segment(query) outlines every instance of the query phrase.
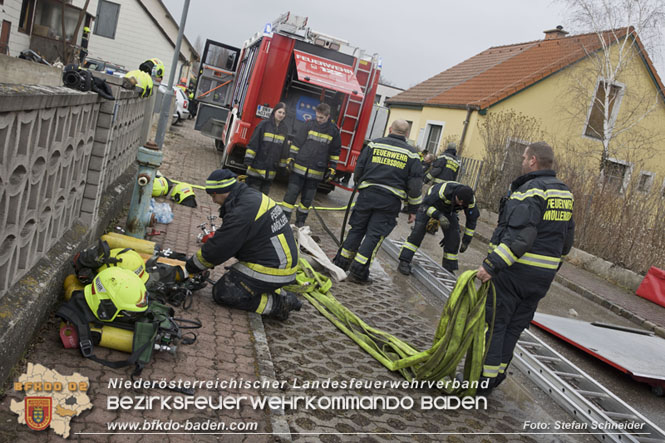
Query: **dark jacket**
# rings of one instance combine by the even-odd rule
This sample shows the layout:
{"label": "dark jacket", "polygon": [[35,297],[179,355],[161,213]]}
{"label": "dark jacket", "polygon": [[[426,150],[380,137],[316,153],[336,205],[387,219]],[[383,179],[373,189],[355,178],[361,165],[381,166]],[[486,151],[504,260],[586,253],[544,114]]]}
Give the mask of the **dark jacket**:
{"label": "dark jacket", "polygon": [[393,195],[407,202],[409,213],[416,213],[418,207],[422,201],[421,191],[422,187],[422,169],[419,155],[416,150],[407,143],[404,136],[391,134],[386,137],[373,140],[362,150],[355,168],[355,182],[360,184],[357,189],[361,190],[370,187],[374,187],[389,195]]}
{"label": "dark jacket", "polygon": [[573,206],[574,198],[568,187],[557,178],[554,170],[540,170],[519,177],[511,185],[511,189],[508,195],[502,199],[499,214],[498,225],[493,234],[490,246],[496,247],[483,262],[483,266],[492,276],[516,263],[556,272],[560,265],[562,256],[566,255],[572,247],[574,236]]}
{"label": "dark jacket", "polygon": [[292,140],[289,153],[289,157],[295,159],[293,172],[301,175],[305,175],[311,178],[316,178],[323,179],[325,171],[329,168],[336,168],[340,153],[341,147],[341,140],[338,128],[329,119],[326,123],[319,125],[316,120],[309,120],[303,126],[294,140]]}
{"label": "dark jacket", "polygon": [[422,209],[429,217],[437,219],[444,214],[449,214],[463,210],[465,214],[465,230],[464,235],[468,238],[464,241],[469,242],[475,233],[475,229],[480,213],[476,203],[475,194],[472,202],[464,206],[457,205],[454,198],[457,190],[462,184],[452,181],[447,182],[436,184],[429,189],[423,201]]}
{"label": "dark jacket", "polygon": [[432,162],[432,165],[425,177],[425,182],[441,183],[445,181],[455,181],[457,178],[460,166],[460,162],[454,153],[457,151],[448,148],[442,155]]}
{"label": "dark jacket", "polygon": [[270,118],[259,123],[255,129],[246,150],[244,161],[248,166],[247,171],[247,175],[272,180],[275,176],[276,170],[280,165],[284,165],[283,153],[288,133],[285,122],[276,127],[274,120]]}
{"label": "dark jacket", "polygon": [[236,257],[239,261],[231,268],[248,278],[261,282],[275,284],[289,284],[295,280],[298,257],[298,249],[291,229],[282,208],[267,196],[249,187],[243,183],[237,183],[219,210],[223,224],[190,260],[198,269],[203,270],[223,263],[232,257]]}

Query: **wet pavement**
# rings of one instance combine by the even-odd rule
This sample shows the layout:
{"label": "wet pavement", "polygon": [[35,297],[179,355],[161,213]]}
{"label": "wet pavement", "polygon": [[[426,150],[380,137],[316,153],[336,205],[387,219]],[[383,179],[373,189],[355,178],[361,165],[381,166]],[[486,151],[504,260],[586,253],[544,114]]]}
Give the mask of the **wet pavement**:
{"label": "wet pavement", "polygon": [[[568,423],[573,420],[525,376],[516,371],[488,399],[486,409],[452,410],[422,408],[422,398],[439,396],[438,392],[422,389],[372,389],[365,387],[332,388],[313,384],[329,381],[348,382],[403,381],[402,375],[390,372],[364,351],[307,303],[284,323],[217,306],[211,299],[210,286],[198,292],[189,311],[178,310],[178,316],[199,319],[204,324],[194,345],[180,347],[176,356],[158,354],[141,376],[154,379],[278,381],[282,389],[236,388],[200,389],[197,396],[252,396],[281,395],[375,399],[387,395],[404,402],[396,410],[373,405],[327,408],[325,402],[314,408],[301,404],[280,412],[248,405],[219,411],[209,409],[180,411],[155,409],[148,411],[108,411],[107,398],[113,395],[179,395],[173,392],[120,390],[107,387],[110,378],[129,377],[130,370],[108,368],[82,358],[77,351],[61,349],[55,319],[45,325],[26,357],[26,361],[40,363],[67,375],[77,371],[90,378],[93,409],[72,420],[72,441],[116,442],[125,441],[268,441],[292,439],[296,441],[503,441],[596,441],[589,435],[555,435],[525,428],[525,423]],[[396,262],[381,250],[371,268],[374,284],[366,287],[344,282],[333,285],[332,293],[345,305],[371,325],[391,333],[420,350],[429,349],[444,302],[429,294],[415,279],[396,273]],[[172,179],[201,184],[222,159],[210,140],[194,131],[190,121],[168,134],[161,173]],[[195,209],[174,205],[175,222],[154,227],[166,232],[153,237],[163,247],[190,254],[198,250],[199,225],[218,212],[204,191],[196,191],[199,206]],[[179,422],[208,420],[241,423],[256,423],[255,431],[243,433],[176,434],[108,433],[108,423],[142,422],[148,419]],[[607,322],[636,326],[626,319],[556,283],[539,308],[543,312],[586,320],[602,319]],[[644,392],[617,376],[614,370],[605,371],[585,356],[538,332],[550,342],[614,385],[617,390],[633,391],[630,400],[645,406],[642,411],[658,423],[665,422],[661,399]],[[0,441],[62,441],[51,430],[40,435],[17,423],[15,415],[7,410],[9,401],[23,397],[10,389],[0,403]],[[460,258],[461,269],[475,269],[485,256],[487,245],[477,238]],[[312,213],[307,222],[326,253],[332,257],[337,247]],[[338,190],[327,196],[317,195],[316,206],[343,206],[350,193]],[[423,248],[437,263],[442,256],[438,235],[426,236]],[[321,213],[332,232],[339,234],[344,214],[340,210]],[[400,215],[400,222],[389,238],[405,239],[409,231],[405,215]],[[282,183],[274,185],[270,197],[280,202],[286,187]],[[271,436],[272,430],[288,428],[290,435]],[[119,355],[97,347],[99,357]],[[221,265],[212,273],[215,280],[225,271]]]}

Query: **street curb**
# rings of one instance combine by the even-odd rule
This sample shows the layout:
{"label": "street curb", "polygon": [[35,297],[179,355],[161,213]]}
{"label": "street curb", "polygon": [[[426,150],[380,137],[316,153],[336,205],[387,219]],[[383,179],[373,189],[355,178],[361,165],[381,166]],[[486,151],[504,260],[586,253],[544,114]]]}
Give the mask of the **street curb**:
{"label": "street curb", "polygon": [[[275,376],[274,367],[261,315],[251,312],[247,314],[248,316],[251,331],[254,338],[254,345],[258,363],[259,374],[261,382],[270,382],[271,385],[275,385],[277,381]],[[273,435],[282,441],[291,442],[292,438],[289,426],[282,408],[271,409],[270,410],[270,417]],[[276,390],[272,390],[267,394],[283,394]]]}
{"label": "street curb", "polygon": [[[615,303],[609,301],[597,294],[581,286],[557,273],[555,277],[555,281],[565,287],[590,300],[635,323],[661,337],[665,339],[665,328],[657,325]],[[489,245],[490,240],[481,233],[476,232],[474,237],[483,242]]]}

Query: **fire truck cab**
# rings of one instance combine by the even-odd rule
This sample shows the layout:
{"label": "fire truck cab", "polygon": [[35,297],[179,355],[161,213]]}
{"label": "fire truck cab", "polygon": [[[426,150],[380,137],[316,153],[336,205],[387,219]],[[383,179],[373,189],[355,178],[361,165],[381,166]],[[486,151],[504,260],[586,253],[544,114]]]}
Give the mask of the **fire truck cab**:
{"label": "fire truck cab", "polygon": [[[307,18],[285,13],[248,40],[239,48],[209,40],[206,43],[198,75],[196,95],[199,105],[195,128],[214,138],[217,149],[223,153],[222,166],[244,171],[243,159],[246,147],[255,128],[261,120],[269,117],[273,106],[282,100],[287,106],[286,122],[290,137],[295,136],[306,121],[315,118],[315,107],[323,101],[331,106],[331,120],[339,127],[342,144],[336,179],[347,184],[363,145],[379,80],[381,65],[378,55],[367,56],[363,50],[351,46],[344,40],[314,31],[307,27]],[[328,184],[323,189],[330,191],[333,187]]]}

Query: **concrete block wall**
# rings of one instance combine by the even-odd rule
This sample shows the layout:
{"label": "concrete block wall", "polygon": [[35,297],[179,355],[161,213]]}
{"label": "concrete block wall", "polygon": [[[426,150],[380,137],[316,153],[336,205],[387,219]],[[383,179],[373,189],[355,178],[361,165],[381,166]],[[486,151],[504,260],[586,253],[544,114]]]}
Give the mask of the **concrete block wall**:
{"label": "concrete block wall", "polygon": [[0,85],[0,297],[29,270],[72,225],[75,219],[79,216],[99,107],[97,94],[79,93],[60,87]]}
{"label": "concrete block wall", "polygon": [[103,100],[95,93],[85,93],[62,87],[30,86],[0,83],[0,299],[18,281],[79,221],[94,230],[98,221],[100,204],[105,190],[134,163],[138,147],[141,143],[143,119],[146,114],[146,101],[138,98],[137,93],[119,88],[119,80],[110,80],[116,83],[113,87],[117,101]]}
{"label": "concrete block wall", "polygon": [[103,77],[112,88],[116,101],[102,100],[94,139],[89,167],[87,173],[83,202],[80,216],[83,222],[90,226],[96,224],[99,211],[99,207],[103,193],[135,161],[138,147],[145,142],[142,138],[144,117],[150,118],[150,113],[146,112],[146,99],[139,98],[136,92],[125,90],[120,87],[121,80],[115,77],[98,74],[97,76]]}

